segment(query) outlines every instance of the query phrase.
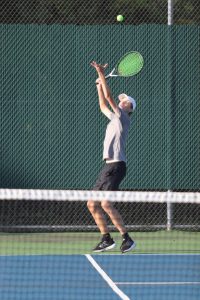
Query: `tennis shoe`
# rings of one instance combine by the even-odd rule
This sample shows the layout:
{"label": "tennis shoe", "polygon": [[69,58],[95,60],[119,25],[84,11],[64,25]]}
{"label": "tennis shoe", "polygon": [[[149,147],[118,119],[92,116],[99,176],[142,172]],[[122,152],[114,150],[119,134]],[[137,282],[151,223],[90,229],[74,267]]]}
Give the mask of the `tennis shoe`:
{"label": "tennis shoe", "polygon": [[97,244],[97,245],[93,250],[93,252],[101,252],[113,249],[115,246],[116,245],[113,239],[112,238],[108,240],[103,240],[103,238],[99,244]]}
{"label": "tennis shoe", "polygon": [[123,239],[122,244],[120,248],[122,253],[125,253],[132,250],[136,247],[136,243],[129,237],[127,239]]}

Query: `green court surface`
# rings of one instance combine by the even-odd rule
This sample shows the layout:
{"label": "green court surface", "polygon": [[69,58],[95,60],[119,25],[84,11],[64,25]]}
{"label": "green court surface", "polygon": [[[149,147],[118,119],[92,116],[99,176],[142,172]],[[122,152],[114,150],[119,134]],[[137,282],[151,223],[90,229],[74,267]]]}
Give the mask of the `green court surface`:
{"label": "green court surface", "polygon": [[[100,234],[96,232],[69,232],[59,233],[53,232],[55,233],[0,233],[0,255],[30,255],[73,254],[83,254],[92,252],[92,248],[96,245],[100,238]],[[200,232],[177,231],[173,230],[171,231],[138,232],[131,232],[130,234],[136,242],[137,246],[133,253],[139,254],[142,253],[185,253],[200,253]],[[115,240],[117,245],[114,251],[110,252],[115,254],[120,253],[121,238],[119,233],[113,232],[112,235]]]}

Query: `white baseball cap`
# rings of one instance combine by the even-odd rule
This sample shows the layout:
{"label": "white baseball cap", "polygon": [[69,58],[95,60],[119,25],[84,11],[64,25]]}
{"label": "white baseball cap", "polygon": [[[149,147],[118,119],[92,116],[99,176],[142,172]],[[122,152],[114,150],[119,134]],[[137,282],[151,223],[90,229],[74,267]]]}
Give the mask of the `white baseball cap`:
{"label": "white baseball cap", "polygon": [[126,100],[132,103],[133,110],[132,111],[136,108],[136,102],[133,98],[129,96],[124,93],[123,93],[118,96],[118,97],[120,101],[122,101]]}

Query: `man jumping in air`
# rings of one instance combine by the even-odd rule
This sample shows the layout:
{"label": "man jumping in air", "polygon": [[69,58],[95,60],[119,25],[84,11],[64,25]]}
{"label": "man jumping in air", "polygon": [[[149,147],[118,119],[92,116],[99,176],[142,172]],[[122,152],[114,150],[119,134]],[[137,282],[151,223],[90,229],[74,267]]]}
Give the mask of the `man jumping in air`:
{"label": "man jumping in air", "polygon": [[[110,121],[107,127],[104,142],[103,159],[105,160],[105,164],[98,178],[94,187],[94,190],[103,190],[116,191],[126,174],[126,163],[125,146],[130,124],[130,117],[136,106],[135,100],[131,97],[124,94],[119,95],[119,105],[116,104],[111,94],[110,88],[109,88],[105,78],[104,71],[107,65],[100,65],[94,61],[90,64],[97,70],[98,78],[96,81],[97,93],[98,91],[99,104],[101,111]],[[112,202],[105,200],[98,202],[91,199],[87,203],[88,208],[92,215],[102,235],[102,238],[100,242],[93,250],[95,252],[100,252],[112,249],[115,247],[115,243],[111,236],[105,219],[104,212],[109,216],[112,222],[122,236],[122,243],[120,248],[123,254],[133,249],[136,245],[129,235],[118,210],[114,207]],[[109,104],[112,110],[109,109],[107,104]]]}

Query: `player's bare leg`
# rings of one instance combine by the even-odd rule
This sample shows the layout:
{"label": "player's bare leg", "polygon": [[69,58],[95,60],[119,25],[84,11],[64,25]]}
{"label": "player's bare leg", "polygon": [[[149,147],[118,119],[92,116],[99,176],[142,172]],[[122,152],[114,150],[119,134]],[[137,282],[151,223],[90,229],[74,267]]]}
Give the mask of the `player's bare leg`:
{"label": "player's bare leg", "polygon": [[98,243],[96,247],[92,250],[95,252],[100,252],[113,249],[115,247],[115,243],[111,237],[109,231],[104,214],[102,209],[100,203],[92,200],[89,200],[87,203],[88,208],[94,219],[102,235],[102,239],[100,243]]}
{"label": "player's bare leg", "polygon": [[131,238],[128,233],[126,228],[125,227],[121,216],[117,209],[114,207],[112,202],[108,201],[102,201],[101,204],[101,206],[106,213],[107,213],[110,218],[112,222],[122,235],[122,243],[120,248],[122,252],[123,253],[127,252],[135,248],[136,244],[135,243]]}
{"label": "player's bare leg", "polygon": [[107,214],[110,218],[115,227],[116,227],[121,234],[122,235],[126,233],[127,231],[125,227],[121,216],[117,209],[114,207],[112,202],[106,200],[101,202],[101,206],[103,209]]}
{"label": "player's bare leg", "polygon": [[87,203],[87,206],[95,221],[102,235],[108,233],[109,231],[104,214],[102,210],[99,202],[91,200],[90,199]]}

